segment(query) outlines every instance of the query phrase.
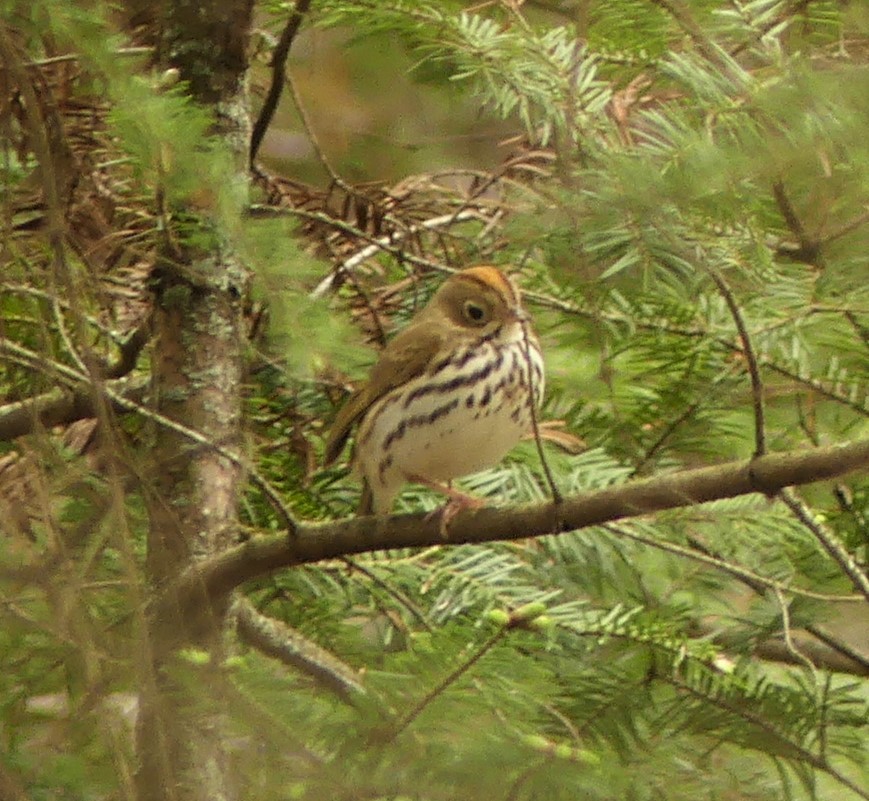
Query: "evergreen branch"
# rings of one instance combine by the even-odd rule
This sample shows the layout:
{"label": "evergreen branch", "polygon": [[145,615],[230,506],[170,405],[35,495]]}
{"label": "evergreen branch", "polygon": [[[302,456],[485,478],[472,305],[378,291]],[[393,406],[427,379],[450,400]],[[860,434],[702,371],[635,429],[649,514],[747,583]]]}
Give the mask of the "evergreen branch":
{"label": "evergreen branch", "polygon": [[422,712],[425,708],[470,669],[487,653],[506,636],[509,626],[503,626],[494,634],[469,657],[465,660],[420,699],[417,703],[394,727],[386,741],[390,742],[397,738]]}
{"label": "evergreen branch", "polygon": [[259,148],[276,110],[281,97],[284,85],[286,63],[291,46],[299,30],[301,23],[311,4],[311,0],[296,0],[293,10],[283,30],[273,53],[271,63],[272,79],[266,99],[252,130],[249,152],[249,165],[253,167]]}
{"label": "evergreen branch", "polygon": [[[860,675],[869,675],[869,656],[863,654],[815,624],[804,625],[804,630],[830,649],[829,653],[818,650],[818,645],[810,642],[803,643],[801,647],[819,667]],[[767,589],[782,590],[796,596],[803,595],[827,602],[860,600],[861,596],[831,596],[783,586],[777,583],[770,586],[767,578],[746,569],[728,562],[695,538],[689,538],[692,550],[716,560],[718,568],[732,576],[761,596],[765,595]],[[760,655],[778,661],[788,661],[781,652],[781,644],[774,641],[765,641],[757,646],[757,651]],[[720,637],[726,646],[727,633],[716,635],[716,642]],[[657,540],[648,543],[654,547]],[[687,554],[683,554],[688,558],[694,558]]]}
{"label": "evergreen branch", "polygon": [[677,23],[688,35],[698,50],[710,63],[724,74],[729,73],[733,65],[730,60],[715,42],[707,35],[691,13],[690,8],[680,0],[649,0],[652,4],[660,7],[670,14]]}
{"label": "evergreen branch", "polygon": [[[684,407],[682,411],[662,428],[660,433],[652,444],[647,447],[641,457],[636,461],[636,465],[631,473],[631,477],[639,476],[652,459],[679,427],[688,422],[694,415],[713,394],[712,392],[706,392],[702,397]],[[732,370],[717,377],[713,380],[709,389],[712,390],[729,377]]]}
{"label": "evergreen branch", "polygon": [[787,737],[759,714],[739,707],[717,694],[701,692],[687,682],[672,676],[667,679],[678,689],[706,702],[710,703],[748,723],[771,738],[789,752],[788,758],[798,760],[827,774],[862,798],[869,801],[869,791],[862,788],[829,763],[826,759],[813,753]]}
{"label": "evergreen branch", "polygon": [[549,603],[561,594],[561,590],[540,586],[523,577],[528,565],[510,550],[482,547],[457,547],[445,552],[433,549],[423,551],[430,557],[434,551],[438,558],[422,560],[420,564],[420,593],[427,596],[435,593],[430,604],[431,614],[436,624],[441,624],[473,609],[476,615],[481,605],[488,608],[495,604],[507,608],[520,607],[532,603]]}
{"label": "evergreen branch", "polygon": [[[486,508],[461,512],[453,520],[448,533],[449,545],[519,539],[566,532],[640,515],[754,493],[773,496],[786,486],[810,483],[869,468],[869,439],[852,443],[763,456],[759,458],[669,474],[587,494],[565,498],[561,504],[541,503],[515,508]],[[192,614],[204,595],[215,600],[225,596],[243,582],[285,567],[361,553],[394,548],[411,548],[444,544],[439,520],[420,514],[345,519],[333,522],[296,524],[289,537],[284,534],[255,538],[190,567],[155,601],[154,614],[173,618],[178,607]]]}
{"label": "evergreen branch", "polygon": [[[814,667],[836,673],[848,674],[865,678],[869,677],[869,659],[859,654],[852,656],[842,649],[843,644],[836,642],[835,646],[826,647],[805,637],[792,636],[791,647],[784,640],[766,638],[752,644],[750,651],[752,655],[768,661],[805,666],[807,659]],[[739,653],[743,653],[746,646],[744,635],[718,629],[699,623],[689,627],[688,633],[693,637],[707,638],[717,646],[724,650],[735,650]],[[795,657],[795,651],[800,655]]]}
{"label": "evergreen branch", "polygon": [[861,592],[869,603],[869,578],[841,543],[835,534],[818,522],[806,506],[796,494],[788,489],[784,488],[779,494],[783,502],[800,522],[807,527],[819,543],[850,579],[859,592]]}
{"label": "evergreen branch", "polygon": [[[280,743],[282,754],[293,756],[295,775],[308,775],[321,771],[327,762],[327,757],[311,749],[304,741],[305,731],[299,731],[296,720],[279,717],[279,713],[273,708],[265,705],[251,692],[234,681],[224,680],[220,689],[221,696],[227,701],[234,720],[248,721],[254,727],[259,739],[271,742]],[[216,690],[210,687],[210,692],[216,695]],[[177,801],[174,797],[165,801]]]}
{"label": "evergreen branch", "polygon": [[707,667],[718,655],[708,641],[690,640],[670,622],[645,616],[637,622],[643,611],[641,607],[626,609],[621,604],[617,606],[590,619],[575,621],[563,621],[558,618],[554,610],[552,615],[557,627],[576,636],[598,640],[613,639],[621,640],[637,645],[648,646],[665,653],[678,664],[689,658]]}
{"label": "evergreen branch", "polygon": [[[611,312],[587,311],[569,301],[546,294],[532,291],[523,293],[523,297],[532,304],[595,322],[605,322],[613,325],[633,327],[639,330],[661,333],[692,339],[708,338],[715,346],[728,353],[744,354],[742,348],[724,338],[715,336],[706,330],[664,323],[630,319],[624,315]],[[766,369],[785,377],[830,400],[834,401],[851,409],[864,417],[869,416],[869,408],[864,404],[837,393],[828,387],[819,379],[804,376],[768,358],[761,358],[757,360],[759,368]],[[446,268],[430,263],[430,268],[446,272]]]}
{"label": "evergreen branch", "polygon": [[760,359],[760,366],[787,378],[821,396],[845,406],[865,417],[869,417],[869,411],[864,400],[863,404],[839,394],[828,387],[819,379],[803,376],[796,372],[769,359]]}
{"label": "evergreen branch", "polygon": [[[405,262],[446,275],[455,271],[443,263],[419,256],[393,244],[411,233],[448,222],[452,215],[445,215],[411,228],[407,233],[395,233],[382,237],[375,237],[348,223],[325,214],[301,209],[286,209],[254,205],[250,210],[255,214],[290,214],[327,225],[353,238],[369,242],[369,246],[358,252],[321,281],[312,293],[312,297],[321,297],[331,289],[343,266],[353,269],[380,249]],[[620,314],[585,311],[572,302],[540,292],[526,291],[522,294],[529,303],[597,322],[602,321],[616,325],[630,325],[638,329],[694,339],[708,338],[719,348],[729,353],[745,354],[744,350],[727,339],[717,337],[702,329],[630,319]],[[759,368],[768,369],[800,384],[824,397],[846,406],[864,416],[869,416],[869,411],[863,404],[835,392],[818,379],[802,376],[790,369],[767,358],[756,359]],[[475,218],[474,212],[465,212],[458,221]]]}
{"label": "evergreen branch", "polygon": [[93,385],[91,377],[58,362],[49,360],[34,351],[7,340],[0,340],[0,355],[26,365],[32,369],[45,373],[73,388],[89,387],[94,404],[102,394],[119,410],[137,413],[154,422],[216,452],[231,462],[243,468],[252,481],[262,490],[277,513],[288,532],[294,531],[298,525],[291,511],[276,488],[237,453],[213,441],[205,435],[152,410],[133,399],[105,384],[99,386]]}
{"label": "evergreen branch", "polygon": [[852,602],[860,597],[859,595],[845,596],[819,593],[787,585],[757,573],[697,547],[687,547],[664,540],[653,539],[633,532],[624,527],[613,524],[604,524],[604,528],[619,537],[627,538],[662,551],[668,552],[712,567],[736,578],[763,595],[765,589],[826,602]]}
{"label": "evergreen branch", "polygon": [[785,8],[774,17],[767,21],[756,29],[752,31],[752,38],[742,42],[735,46],[730,52],[730,56],[734,58],[745,50],[751,45],[761,41],[768,33],[784,23],[789,22],[790,18],[806,10],[813,0],[795,0],[794,2],[786,4]]}

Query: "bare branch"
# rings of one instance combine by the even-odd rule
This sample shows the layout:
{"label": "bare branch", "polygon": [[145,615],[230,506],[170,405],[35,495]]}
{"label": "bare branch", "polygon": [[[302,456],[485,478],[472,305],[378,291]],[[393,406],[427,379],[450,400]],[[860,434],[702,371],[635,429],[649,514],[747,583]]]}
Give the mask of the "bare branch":
{"label": "bare branch", "polygon": [[290,16],[273,53],[271,63],[272,78],[267,97],[253,128],[250,145],[249,156],[249,162],[252,168],[260,146],[279,103],[285,82],[285,70],[290,48],[298,32],[303,18],[310,6],[310,0],[296,0],[295,6]]}
{"label": "bare branch", "polygon": [[[785,453],[670,474],[565,499],[560,503],[543,503],[514,508],[485,508],[460,512],[451,524],[448,542],[454,545],[518,539],[571,531],[622,519],[756,492],[773,496],[786,486],[806,484],[869,468],[869,438],[852,443]],[[195,565],[180,577],[155,604],[152,612],[159,618],[174,619],[179,608],[191,613],[201,606],[203,598],[220,599],[246,581],[285,567],[385,549],[421,547],[444,544],[438,519],[421,514],[365,517],[325,523],[300,523],[292,534],[257,537]]]}
{"label": "bare branch", "polygon": [[[43,394],[24,400],[0,406],[0,441],[9,441],[33,432],[37,426],[48,428],[58,425],[68,424],[78,420],[98,416],[98,409],[93,390],[87,387],[78,387],[72,390],[55,389]],[[137,403],[141,402],[149,382],[144,379],[129,384],[117,390],[124,399]],[[118,412],[125,410],[120,404],[113,404]]]}
{"label": "bare branch", "polygon": [[722,295],[734,321],[742,346],[742,351],[747,363],[751,382],[755,429],[755,458],[764,455],[766,449],[765,440],[765,429],[763,395],[763,387],[757,360],[751,340],[740,309],[732,292],[723,277],[715,270],[710,268],[708,272]]}
{"label": "bare branch", "polygon": [[235,616],[238,634],[243,641],[265,654],[293,667],[311,678],[320,686],[334,693],[347,702],[352,702],[356,695],[366,692],[354,670],[331,653],[305,637],[282,622],[259,612],[247,598],[238,597],[231,608]]}

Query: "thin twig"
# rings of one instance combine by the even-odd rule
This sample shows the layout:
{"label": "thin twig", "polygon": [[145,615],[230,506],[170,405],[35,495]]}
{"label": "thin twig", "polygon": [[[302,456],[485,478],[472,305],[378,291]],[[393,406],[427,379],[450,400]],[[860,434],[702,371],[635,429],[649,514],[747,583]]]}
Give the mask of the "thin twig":
{"label": "thin twig", "polygon": [[860,228],[869,222],[869,208],[852,219],[835,228],[825,236],[820,239],[820,244],[827,244]]}
{"label": "thin twig", "polygon": [[[24,62],[24,66],[40,68],[60,63],[66,63],[80,60],[83,57],[78,53],[69,53],[61,55],[39,59],[32,60]],[[124,47],[118,48],[114,51],[114,55],[124,57],[132,57],[149,55],[154,52],[154,47],[148,46],[136,46],[134,47]]]}
{"label": "thin twig", "polygon": [[774,591],[779,607],[782,619],[782,632],[785,644],[789,652],[794,656],[797,661],[806,666],[813,676],[816,687],[818,682],[818,677],[816,668],[813,662],[798,649],[793,640],[790,618],[789,607],[780,588],[776,587]]}
{"label": "thin twig", "polygon": [[504,625],[494,634],[470,657],[463,662],[425,695],[420,700],[395,726],[387,739],[387,743],[392,742],[421,714],[424,709],[450,686],[469,670],[489,651],[504,638],[509,630],[509,626]]}
{"label": "thin twig", "polygon": [[731,75],[733,63],[729,57],[703,29],[693,16],[689,7],[681,0],[649,0],[652,4],[660,7],[670,14],[677,23],[688,35],[697,49],[707,60],[724,74]]}
{"label": "thin twig", "polygon": [[330,177],[334,185],[339,187],[350,194],[356,194],[355,189],[346,183],[335,171],[322,148],[292,75],[288,71],[285,76],[290,88],[294,103],[306,134],[313,148],[316,157]]}
{"label": "thin twig", "polygon": [[760,457],[766,454],[764,409],[763,398],[763,387],[757,360],[745,322],[740,309],[729,287],[721,275],[714,269],[710,267],[707,271],[722,295],[734,321],[742,346],[742,350],[748,366],[752,389],[752,394],[754,411],[755,445],[754,458]]}
{"label": "thin twig", "polygon": [[862,324],[855,313],[851,310],[845,310],[843,315],[857,335],[859,336],[864,345],[869,346],[869,326]]}
{"label": "thin twig", "polygon": [[389,253],[403,260],[429,267],[434,263],[412,256],[395,245],[418,232],[434,230],[442,226],[448,226],[454,223],[480,219],[480,214],[475,211],[464,211],[458,214],[453,213],[442,215],[410,226],[404,231],[394,231],[387,235],[375,238],[357,228],[341,221],[321,215],[314,216],[301,210],[290,210],[290,213],[308,217],[334,226],[343,232],[360,239],[367,240],[370,244],[348,257],[322,280],[309,295],[313,298],[320,298],[327,294],[335,284],[336,277],[352,273],[358,266],[381,251]]}
{"label": "thin twig", "polygon": [[521,325],[523,337],[522,346],[524,351],[523,355],[528,373],[528,403],[534,440],[543,471],[549,488],[552,501],[556,504],[560,504],[562,500],[562,495],[556,484],[555,480],[545,455],[540,434],[535,394],[534,373],[530,352],[530,335],[527,322],[523,320]]}
{"label": "thin twig", "polygon": [[782,501],[791,511],[798,520],[806,526],[823,548],[839,566],[850,579],[859,592],[869,601],[869,576],[866,575],[834,533],[819,523],[802,501],[793,490],[786,488],[781,490],[778,494]]}
{"label": "thin twig", "polygon": [[271,63],[271,84],[265,102],[255,123],[252,132],[249,153],[249,165],[253,167],[262,141],[274,115],[281,97],[286,78],[285,69],[291,46],[299,30],[301,23],[311,4],[311,0],[296,0],[295,6],[283,30],[273,53]]}
{"label": "thin twig", "polygon": [[762,25],[755,31],[752,37],[740,43],[730,50],[730,55],[732,58],[738,55],[745,50],[751,45],[759,41],[772,30],[807,8],[812,0],[797,0],[795,3],[789,4],[778,14],[773,18]]}
{"label": "thin twig", "polygon": [[836,595],[816,592],[787,585],[738,565],[724,559],[698,544],[688,547],[664,540],[656,539],[636,533],[623,526],[612,523],[603,525],[604,529],[619,537],[627,538],[645,545],[683,557],[709,566],[733,576],[762,594],[764,588],[775,592],[827,602],[853,602],[861,597],[857,595]]}
{"label": "thin twig", "polygon": [[639,460],[630,474],[631,478],[639,476],[655,454],[662,448],[672,434],[683,424],[689,421],[702,406],[713,394],[707,390],[713,389],[731,375],[732,369],[726,373],[715,378],[706,389],[701,398],[690,404],[675,418],[670,421],[661,431],[659,435],[651,445],[645,449],[645,453]]}
{"label": "thin twig", "polygon": [[400,591],[397,587],[393,586],[363,565],[347,557],[342,557],[341,562],[353,571],[359,572],[404,607],[427,631],[432,632],[433,628],[423,613],[406,594]]}

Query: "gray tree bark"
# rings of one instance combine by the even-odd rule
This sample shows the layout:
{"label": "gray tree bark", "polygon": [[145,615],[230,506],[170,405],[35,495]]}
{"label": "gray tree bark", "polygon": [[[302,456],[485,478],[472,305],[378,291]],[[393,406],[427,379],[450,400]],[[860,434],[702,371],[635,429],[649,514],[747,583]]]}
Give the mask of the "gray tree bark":
{"label": "gray tree bark", "polygon": [[[172,236],[171,223],[155,273],[154,351],[151,386],[157,413],[201,433],[225,450],[237,451],[241,438],[242,302],[248,281],[247,272],[219,230],[214,234],[207,196],[192,221],[212,245],[195,247]],[[219,666],[228,599],[203,599],[193,622],[185,610],[164,608],[150,616],[141,656],[142,672],[137,736],[138,764],[136,788],[139,801],[222,801],[238,797],[228,768],[226,715],[221,698]],[[147,577],[154,591],[175,580],[180,573],[226,548],[236,536],[238,498],[243,477],[240,465],[211,448],[194,443],[164,425],[155,428],[154,471],[148,494]],[[226,175],[226,181],[242,183],[247,179],[248,108],[245,88],[246,50],[252,10],[252,0],[178,0],[156,5],[158,66],[177,69],[195,101],[214,112],[214,133],[233,150],[235,175]],[[165,209],[167,216],[182,211],[189,226],[191,209]],[[179,656],[179,645],[189,648],[187,660]]]}

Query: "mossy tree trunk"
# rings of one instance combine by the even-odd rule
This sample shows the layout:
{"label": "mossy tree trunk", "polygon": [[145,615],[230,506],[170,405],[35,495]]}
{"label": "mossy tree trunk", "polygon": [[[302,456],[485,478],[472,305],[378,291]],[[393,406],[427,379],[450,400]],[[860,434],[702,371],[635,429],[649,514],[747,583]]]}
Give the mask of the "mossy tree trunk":
{"label": "mossy tree trunk", "polygon": [[[166,425],[156,425],[152,488],[148,499],[149,527],[147,546],[148,579],[155,594],[192,564],[225,548],[237,534],[237,501],[243,476],[239,463],[226,455],[239,449],[241,434],[242,307],[248,274],[220,228],[213,199],[205,192],[197,209],[159,209],[169,223],[155,274],[153,391],[155,412],[203,435],[212,446],[205,445]],[[226,718],[218,684],[226,606],[188,607],[151,617],[142,656],[142,685],[137,736],[138,760],[137,791],[140,801],[236,798],[226,760]],[[214,112],[215,133],[231,147],[235,173],[225,179],[242,185],[246,180],[248,118],[245,87],[246,49],[252,10],[252,0],[176,0],[159,7],[158,66],[177,69],[194,100]],[[178,236],[175,221],[183,218],[185,232],[194,231],[195,236]],[[178,660],[184,648],[198,658]]]}

